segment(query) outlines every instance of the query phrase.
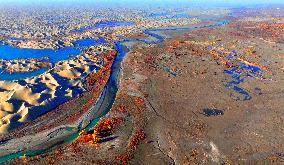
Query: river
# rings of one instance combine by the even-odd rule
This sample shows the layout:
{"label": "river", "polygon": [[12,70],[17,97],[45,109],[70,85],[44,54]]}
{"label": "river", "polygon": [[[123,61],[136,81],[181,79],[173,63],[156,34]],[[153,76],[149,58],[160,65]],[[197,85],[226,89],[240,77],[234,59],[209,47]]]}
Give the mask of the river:
{"label": "river", "polygon": [[195,26],[178,28],[171,28],[149,29],[145,29],[143,32],[153,39],[122,39],[117,41],[113,41],[115,45],[116,50],[118,53],[113,64],[111,68],[111,73],[109,79],[96,102],[79,120],[76,125],[65,125],[31,136],[27,136],[16,139],[13,139],[6,141],[2,144],[0,144],[0,163],[25,155],[29,156],[33,156],[41,154],[49,151],[49,150],[62,143],[75,140],[79,136],[79,132],[84,129],[88,130],[92,129],[94,125],[98,122],[100,118],[109,112],[115,100],[117,92],[119,88],[119,84],[121,69],[121,64],[125,56],[129,50],[124,44],[128,42],[142,42],[146,44],[158,44],[164,42],[165,37],[157,33],[166,31],[179,30],[190,30],[200,28],[211,28],[223,26],[227,24],[227,21],[220,21],[212,25]]}

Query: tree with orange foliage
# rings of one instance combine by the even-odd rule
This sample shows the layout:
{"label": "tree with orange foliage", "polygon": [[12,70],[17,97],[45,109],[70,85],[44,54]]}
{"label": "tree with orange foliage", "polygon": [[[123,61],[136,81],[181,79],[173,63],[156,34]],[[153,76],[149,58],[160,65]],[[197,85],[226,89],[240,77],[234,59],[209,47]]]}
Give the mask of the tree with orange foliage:
{"label": "tree with orange foliage", "polygon": [[143,98],[139,97],[135,97],[134,101],[137,106],[140,106],[144,104],[145,102]]}

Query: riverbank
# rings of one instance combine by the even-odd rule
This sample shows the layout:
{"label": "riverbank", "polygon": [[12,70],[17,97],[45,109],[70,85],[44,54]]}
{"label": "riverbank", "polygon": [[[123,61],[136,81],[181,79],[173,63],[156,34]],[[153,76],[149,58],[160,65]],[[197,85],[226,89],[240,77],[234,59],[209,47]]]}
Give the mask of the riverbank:
{"label": "riverbank", "polygon": [[[169,38],[163,43],[156,45],[136,44],[122,62],[122,75],[120,79],[120,87],[111,111],[89,132],[84,132],[76,141],[62,146],[51,152],[35,157],[23,157],[10,163],[19,163],[26,160],[31,164],[43,164],[47,162],[53,164],[79,163],[84,164],[139,164],[144,161],[150,164],[210,164],[214,163],[227,164],[242,163],[246,164],[263,163],[270,163],[274,162],[280,164],[283,158],[282,154],[284,150],[281,141],[284,137],[281,133],[281,125],[283,125],[282,96],[283,87],[281,53],[284,44],[279,43],[268,45],[262,42],[257,35],[252,35],[237,33],[230,38],[226,36],[240,29],[232,24],[223,27],[212,29],[198,29],[183,34],[166,32]],[[233,84],[247,93],[225,85],[235,80],[238,75],[243,81]],[[255,75],[255,69],[259,67],[259,72]],[[248,93],[251,99],[245,99]],[[235,76],[227,74],[233,72]],[[236,67],[238,72],[233,71]],[[253,45],[253,49],[248,49]]]}
{"label": "riverbank", "polygon": [[[138,39],[121,41],[116,43],[116,49],[123,53],[128,52],[122,43],[131,41],[144,42],[133,46],[126,58],[122,53],[117,59],[116,72],[111,74],[109,81],[111,96],[101,100],[111,103],[111,111],[94,126],[90,130],[82,131],[76,140],[59,146],[54,150],[37,156],[27,155],[6,163],[17,164],[27,161],[31,164],[68,164],[72,163],[89,164],[137,164],[144,162],[151,164],[213,164],[251,163],[281,161],[282,150],[281,141],[283,135],[276,133],[281,131],[279,125],[283,124],[281,118],[281,93],[274,91],[283,91],[282,85],[281,52],[283,45],[277,41],[271,45],[264,44],[257,34],[253,34],[249,32],[240,32],[239,22],[235,22],[224,27],[218,27],[227,23],[184,29],[171,28],[164,31],[146,30],[145,33],[151,36],[153,40]],[[121,72],[119,90],[117,79]],[[120,62],[123,58],[122,70],[120,70]],[[165,34],[166,32],[167,39],[163,44]],[[51,135],[57,135],[54,131]]]}

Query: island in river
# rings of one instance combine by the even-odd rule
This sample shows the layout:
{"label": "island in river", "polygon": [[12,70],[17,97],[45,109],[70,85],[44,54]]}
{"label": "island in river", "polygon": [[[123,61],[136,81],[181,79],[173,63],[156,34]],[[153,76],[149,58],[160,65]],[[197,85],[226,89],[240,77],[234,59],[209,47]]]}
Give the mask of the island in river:
{"label": "island in river", "polygon": [[[206,10],[189,8],[136,10],[115,9],[111,10],[86,9],[76,17],[88,18],[88,22],[78,22],[76,27],[71,28],[74,22],[64,24],[59,33],[57,20],[70,18],[69,13],[59,9],[54,13],[60,13],[65,16],[49,22],[52,32],[43,34],[40,29],[34,29],[29,33],[17,29],[9,30],[14,33],[3,37],[1,64],[1,130],[0,161],[6,164],[119,164],[244,164],[271,163],[281,164],[284,160],[283,136],[281,132],[283,123],[283,27],[283,9],[273,6],[268,6],[261,8],[211,8]],[[50,13],[47,9],[38,11],[38,15]],[[70,9],[70,13],[75,12],[83,9]],[[18,19],[15,23],[27,24]],[[39,20],[33,18],[35,26]],[[39,35],[34,36],[34,31],[38,31]],[[30,11],[25,8],[24,13]],[[96,14],[103,13],[103,17]]]}

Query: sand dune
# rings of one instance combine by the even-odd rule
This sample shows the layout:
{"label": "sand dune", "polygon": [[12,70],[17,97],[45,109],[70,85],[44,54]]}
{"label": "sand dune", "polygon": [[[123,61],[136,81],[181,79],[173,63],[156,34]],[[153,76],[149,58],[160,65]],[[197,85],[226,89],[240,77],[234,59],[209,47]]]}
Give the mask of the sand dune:
{"label": "sand dune", "polygon": [[21,122],[25,122],[28,116],[28,112],[29,112],[28,108],[23,105],[22,108],[21,107],[19,111],[18,109],[18,114],[22,115],[21,116],[21,118],[17,121]]}
{"label": "sand dune", "polygon": [[[14,111],[10,111],[14,109],[14,108],[13,104],[6,102],[1,102],[0,107],[1,111],[12,112]],[[0,113],[0,117],[2,118],[3,117]]]}
{"label": "sand dune", "polygon": [[58,83],[50,73],[46,73],[40,76],[41,79],[40,82],[46,85],[50,90],[55,91],[56,89],[59,85]]}
{"label": "sand dune", "polygon": [[28,116],[32,113],[34,117],[40,106],[46,111],[50,110],[45,108],[46,105],[57,105],[59,101],[71,99],[76,96],[76,95],[85,91],[84,85],[85,77],[92,72],[96,72],[95,68],[99,68],[102,60],[98,60],[95,53],[91,55],[88,55],[88,57],[80,55],[72,59],[67,60],[58,62],[53,69],[49,70],[43,74],[30,78],[19,81],[0,81],[0,134],[6,133],[16,125],[27,121]]}
{"label": "sand dune", "polygon": [[[9,113],[5,111],[2,111],[1,109],[0,114],[0,118],[2,118],[8,115]],[[0,125],[3,124],[1,120],[0,121]],[[1,108],[2,110],[2,107]]]}
{"label": "sand dune", "polygon": [[59,72],[57,72],[60,76],[65,78],[72,79],[79,77],[80,77],[81,73],[72,68],[68,69],[66,69]]}
{"label": "sand dune", "polygon": [[31,89],[26,87],[21,86],[17,88],[16,88],[14,93],[12,97],[10,97],[17,100],[21,100],[26,102],[32,105],[37,105],[39,104],[38,101],[39,97],[40,99],[40,94],[38,93],[33,93]]}
{"label": "sand dune", "polygon": [[73,97],[72,93],[74,92],[72,90],[68,88],[69,89],[65,90],[66,92],[65,96]]}
{"label": "sand dune", "polygon": [[16,82],[4,81],[0,81],[0,88],[6,90],[11,90],[18,87],[19,86],[21,86]]}
{"label": "sand dune", "polygon": [[0,92],[0,99],[1,103],[2,101],[6,101],[10,99],[11,99],[11,98],[15,91],[2,91],[4,92]]}

